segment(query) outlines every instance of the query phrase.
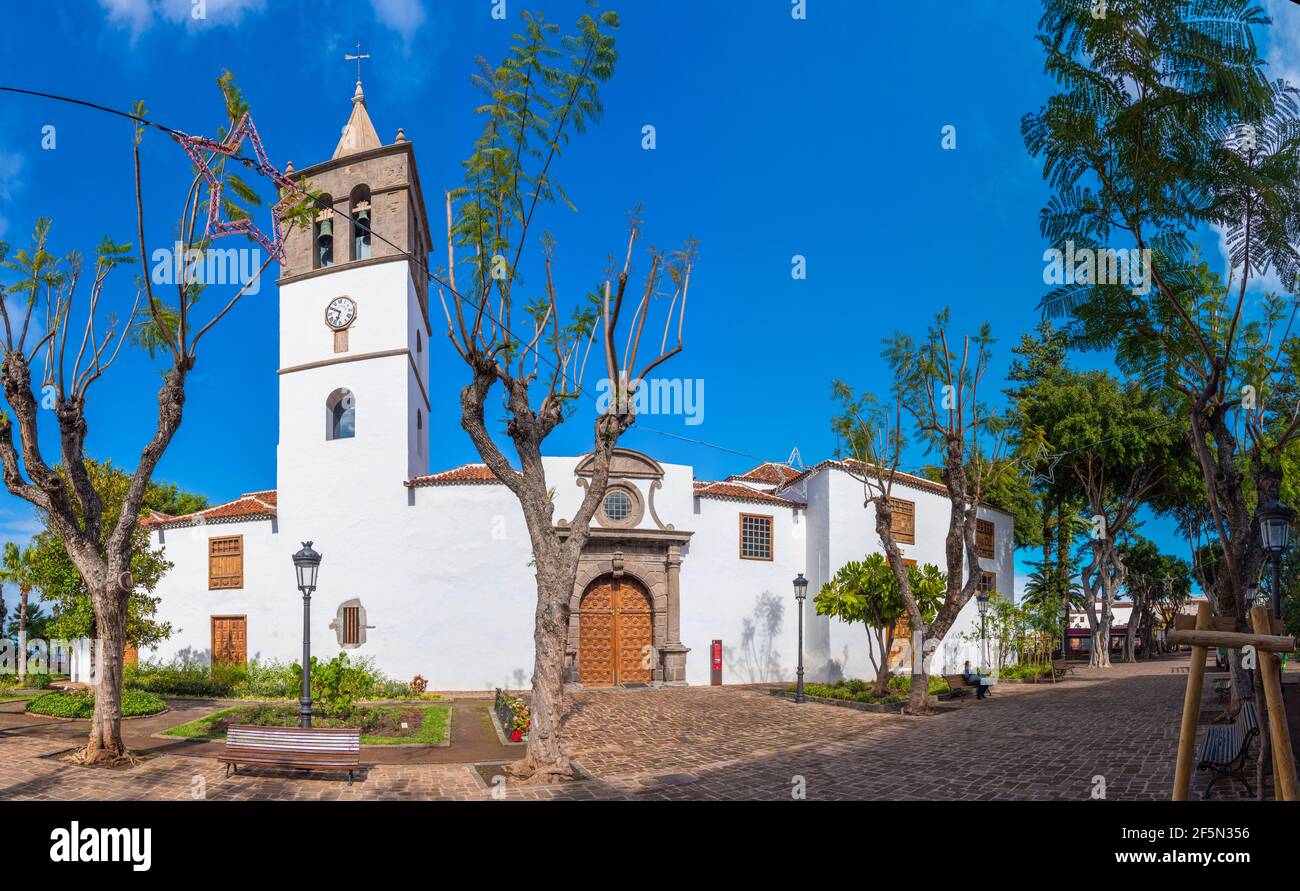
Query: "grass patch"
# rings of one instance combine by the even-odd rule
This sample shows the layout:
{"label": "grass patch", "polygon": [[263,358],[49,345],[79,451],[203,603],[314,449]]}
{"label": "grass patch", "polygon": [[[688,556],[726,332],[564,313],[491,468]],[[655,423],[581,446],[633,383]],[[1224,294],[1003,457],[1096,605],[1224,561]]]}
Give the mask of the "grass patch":
{"label": "grass patch", "polygon": [[[345,714],[313,715],[313,726],[330,727],[354,727],[361,730],[361,744],[368,745],[424,744],[439,745],[446,743],[450,737],[451,710],[449,706],[394,706],[374,707],[360,706]],[[234,706],[163,731],[162,735],[192,739],[220,740],[225,738],[229,725],[248,724],[259,726],[296,727],[298,722],[297,706],[292,705],[261,704]]]}
{"label": "grass patch", "polygon": [[[41,694],[27,703],[26,711],[30,713],[60,717],[88,719],[93,716],[95,698],[91,691],[59,692]],[[167,709],[164,701],[157,695],[142,691],[124,690],[121,697],[121,713],[124,718],[156,714]]]}

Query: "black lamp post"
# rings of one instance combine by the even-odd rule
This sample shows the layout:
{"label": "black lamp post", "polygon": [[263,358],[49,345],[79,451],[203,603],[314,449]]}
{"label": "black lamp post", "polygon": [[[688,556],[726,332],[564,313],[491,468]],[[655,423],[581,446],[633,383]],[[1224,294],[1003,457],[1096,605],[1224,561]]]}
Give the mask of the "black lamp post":
{"label": "black lamp post", "polygon": [[1286,505],[1275,499],[1259,507],[1257,512],[1260,534],[1263,546],[1270,556],[1272,563],[1272,610],[1274,618],[1281,618],[1281,563],[1289,544],[1292,522],[1294,518],[1294,511]]}
{"label": "black lamp post", "polygon": [[322,555],[312,548],[312,541],[303,542],[303,548],[292,556],[296,571],[298,587],[302,593],[304,613],[302,679],[299,714],[301,728],[310,728],[312,712],[311,703],[310,660],[310,597],[316,586],[318,570]]}
{"label": "black lamp post", "polygon": [[798,609],[798,661],[795,703],[805,703],[804,686],[803,639],[803,625],[804,605],[806,597],[808,582],[800,572],[793,582]]}
{"label": "black lamp post", "polygon": [[985,592],[981,591],[977,596],[977,606],[980,619],[981,649],[981,655],[982,669],[987,669],[988,665],[987,644],[985,625],[985,619],[988,607],[989,595]]}

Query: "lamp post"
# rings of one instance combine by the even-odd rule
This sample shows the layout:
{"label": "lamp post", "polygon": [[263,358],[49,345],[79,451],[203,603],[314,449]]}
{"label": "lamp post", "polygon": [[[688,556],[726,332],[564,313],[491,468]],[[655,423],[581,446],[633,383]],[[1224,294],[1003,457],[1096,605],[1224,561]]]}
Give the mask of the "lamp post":
{"label": "lamp post", "polygon": [[1292,522],[1294,518],[1294,511],[1286,505],[1275,499],[1258,508],[1257,514],[1260,534],[1263,546],[1270,556],[1272,564],[1272,612],[1274,618],[1281,618],[1281,563],[1289,544]]}
{"label": "lamp post", "polygon": [[310,597],[316,586],[318,570],[322,555],[312,548],[312,541],[303,542],[303,548],[295,553],[292,558],[296,570],[298,587],[303,596],[303,646],[302,681],[299,712],[301,728],[311,728],[312,707],[310,673]]}
{"label": "lamp post", "polygon": [[804,606],[808,583],[803,574],[799,573],[793,583],[798,608],[798,661],[795,703],[805,703],[804,686],[803,639],[803,624]]}
{"label": "lamp post", "polygon": [[985,619],[988,607],[989,595],[985,592],[981,591],[977,596],[977,606],[980,619],[981,653],[981,668],[987,669],[988,665],[987,644],[985,625]]}

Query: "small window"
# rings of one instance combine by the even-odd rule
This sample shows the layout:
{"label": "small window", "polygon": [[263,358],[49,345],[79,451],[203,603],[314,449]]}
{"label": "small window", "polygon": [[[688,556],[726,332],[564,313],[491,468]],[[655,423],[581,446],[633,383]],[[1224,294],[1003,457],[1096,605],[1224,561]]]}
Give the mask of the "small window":
{"label": "small window", "polygon": [[329,624],[330,629],[334,631],[339,646],[346,649],[363,646],[366,642],[368,628],[373,627],[367,624],[367,613],[360,600],[355,597],[339,604],[334,617]]}
{"label": "small window", "polygon": [[915,502],[890,498],[891,516],[891,529],[895,539],[898,543],[915,544]]}
{"label": "small window", "polygon": [[976,549],[979,557],[990,559],[995,558],[995,527],[991,521],[976,519]]}
{"label": "small window", "polygon": [[606,496],[603,505],[604,512],[609,519],[616,522],[624,520],[632,514],[634,506],[628,493],[619,489],[609,491]]}
{"label": "small window", "polygon": [[422,354],[422,338],[420,333],[417,329],[416,334],[416,339],[415,337],[417,355]]}
{"label": "small window", "polygon": [[242,536],[230,536],[209,538],[209,590],[239,589],[243,587],[243,565]]}
{"label": "small window", "polygon": [[985,571],[981,573],[979,585],[979,593],[990,595],[996,594],[997,582],[997,577],[995,573]]}
{"label": "small window", "polygon": [[773,516],[740,514],[740,555],[741,559],[764,560],[773,560]]}
{"label": "small window", "polygon": [[423,425],[422,412],[417,409],[417,453],[423,455],[423,449],[424,439],[423,432]]}
{"label": "small window", "polygon": [[360,607],[356,606],[343,607],[343,645],[356,645],[360,643]]}
{"label": "small window", "polygon": [[327,440],[334,440],[351,438],[355,437],[355,398],[351,391],[345,388],[340,388],[332,393],[327,400]]}

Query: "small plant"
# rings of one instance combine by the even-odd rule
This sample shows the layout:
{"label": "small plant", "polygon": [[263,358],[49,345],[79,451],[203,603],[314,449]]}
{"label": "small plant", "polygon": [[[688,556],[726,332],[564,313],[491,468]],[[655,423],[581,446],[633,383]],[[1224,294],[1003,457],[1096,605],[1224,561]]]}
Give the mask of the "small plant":
{"label": "small plant", "polygon": [[423,694],[427,691],[428,684],[427,680],[422,676],[417,674],[411,681],[409,685],[411,692],[418,696]]}

